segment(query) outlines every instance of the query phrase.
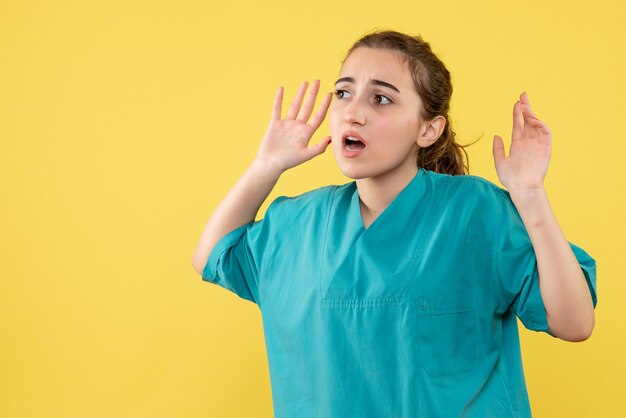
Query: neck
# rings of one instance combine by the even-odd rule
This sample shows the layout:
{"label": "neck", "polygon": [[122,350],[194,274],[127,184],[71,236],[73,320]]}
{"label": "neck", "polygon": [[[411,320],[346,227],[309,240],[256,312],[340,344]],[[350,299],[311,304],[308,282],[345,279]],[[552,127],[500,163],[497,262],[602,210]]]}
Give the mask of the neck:
{"label": "neck", "polygon": [[411,181],[416,175],[419,167],[415,166],[410,170],[405,170],[404,172],[394,173],[360,179],[356,180],[362,213],[363,212],[370,215],[376,216],[382,212],[395,198]]}

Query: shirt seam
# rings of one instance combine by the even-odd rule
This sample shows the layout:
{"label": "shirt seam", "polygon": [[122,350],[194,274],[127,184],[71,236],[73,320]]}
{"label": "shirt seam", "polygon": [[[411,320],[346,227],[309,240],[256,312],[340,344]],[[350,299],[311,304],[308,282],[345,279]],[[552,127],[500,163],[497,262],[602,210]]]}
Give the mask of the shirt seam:
{"label": "shirt seam", "polygon": [[516,410],[513,406],[513,404],[511,400],[509,392],[506,386],[506,382],[504,380],[502,369],[502,351],[500,351],[500,355],[498,359],[498,374],[507,400],[509,404],[510,410],[512,413],[514,417],[519,417],[519,411]]}
{"label": "shirt seam", "polygon": [[[259,300],[255,302],[262,312],[261,304],[261,300],[263,300],[265,291],[264,286],[265,280],[262,280],[262,276],[264,276],[265,270],[263,260],[263,255],[258,262],[257,275],[258,281],[255,282],[256,287],[258,292],[258,298]],[[285,195],[279,195],[271,202],[260,221],[265,222],[266,217],[271,223],[270,216],[274,217],[276,216],[271,214],[276,211],[276,207],[282,202],[289,199],[289,196]],[[268,250],[265,246],[264,253]],[[248,258],[248,255],[246,251],[246,258]],[[256,220],[251,223],[257,222]]]}
{"label": "shirt seam", "polygon": [[[495,284],[498,290],[497,299],[499,299],[498,295],[499,295],[504,296],[504,294],[500,280],[498,269],[498,260],[497,253],[499,240],[501,235],[502,219],[503,217],[504,203],[503,199],[499,198],[498,200],[499,206],[496,219],[495,236],[492,242],[492,248],[491,252],[492,262],[492,279],[496,282]],[[509,303],[504,303],[507,305]]]}
{"label": "shirt seam", "polygon": [[[408,286],[419,261],[423,261],[424,241],[422,238],[432,231],[434,224],[430,223],[422,229],[422,230],[418,238],[418,247],[410,261],[401,284],[398,294],[398,298],[401,300],[405,300],[406,296],[406,290]],[[434,187],[433,181],[427,177],[424,179],[425,185],[424,197],[431,193],[430,205],[426,212],[426,218],[430,219],[431,215],[434,211],[435,206],[443,194],[443,188]]]}
{"label": "shirt seam", "polygon": [[[261,311],[261,287],[259,282],[260,280],[261,268],[251,261],[248,252],[248,246],[246,242],[245,250],[243,252],[247,263],[252,273],[253,277],[250,278],[254,283],[257,290],[257,294],[255,297],[253,290],[250,286],[244,275],[244,279],[243,282],[248,290],[254,301]],[[246,227],[246,229],[239,239],[243,240],[247,240],[248,231]]]}
{"label": "shirt seam", "polygon": [[323,301],[322,282],[322,272],[324,261],[324,256],[326,248],[326,244],[327,240],[330,221],[330,217],[335,194],[340,186],[334,186],[329,196],[327,203],[327,208],[326,219],[324,229],[324,235],[321,243],[320,256],[317,279],[318,285],[318,298],[320,303],[324,302]]}

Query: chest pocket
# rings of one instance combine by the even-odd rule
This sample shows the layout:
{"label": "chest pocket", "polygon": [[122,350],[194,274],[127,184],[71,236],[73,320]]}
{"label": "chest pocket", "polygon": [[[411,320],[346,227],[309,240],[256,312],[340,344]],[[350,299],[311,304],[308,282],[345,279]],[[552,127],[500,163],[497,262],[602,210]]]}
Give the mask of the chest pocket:
{"label": "chest pocket", "polygon": [[417,347],[420,366],[431,376],[447,376],[467,372],[473,368],[478,358],[478,328],[477,299],[475,293],[458,293],[456,294],[426,295],[417,298]]}

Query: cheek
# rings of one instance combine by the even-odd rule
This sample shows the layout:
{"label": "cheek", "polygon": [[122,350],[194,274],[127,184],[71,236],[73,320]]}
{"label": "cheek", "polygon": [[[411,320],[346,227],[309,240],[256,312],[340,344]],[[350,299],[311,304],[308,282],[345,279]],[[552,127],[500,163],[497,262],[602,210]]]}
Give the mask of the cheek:
{"label": "cheek", "polygon": [[416,138],[419,130],[419,126],[413,118],[407,118],[403,120],[399,120],[395,123],[388,126],[389,131],[393,134],[395,140],[401,142],[411,141]]}
{"label": "cheek", "polygon": [[333,141],[341,135],[341,119],[339,113],[331,108],[328,115],[330,132],[332,137]]}
{"label": "cheek", "polygon": [[331,106],[328,112],[329,124],[330,122],[331,126],[335,124],[338,118],[338,113],[336,107]]}
{"label": "cheek", "polygon": [[332,141],[331,146],[334,151],[337,152],[340,150],[341,144],[341,126],[342,125],[338,124],[339,119],[336,111],[333,111],[332,106],[329,110],[328,117],[329,124],[330,134]]}

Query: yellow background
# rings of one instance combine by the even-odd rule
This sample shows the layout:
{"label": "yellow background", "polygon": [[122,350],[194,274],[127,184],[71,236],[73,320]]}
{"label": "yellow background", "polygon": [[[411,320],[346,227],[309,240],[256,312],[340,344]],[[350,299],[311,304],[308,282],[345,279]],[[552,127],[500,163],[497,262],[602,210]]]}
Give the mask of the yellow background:
{"label": "yellow background", "polygon": [[[346,49],[361,35],[373,29],[393,29],[423,36],[451,70],[454,87],[451,116],[458,140],[465,143],[484,135],[469,151],[471,172],[498,183],[490,151],[494,133],[503,137],[508,150],[514,101],[526,90],[535,113],[553,129],[553,155],[545,184],[554,210],[568,239],[587,250],[597,260],[599,301],[593,337],[584,343],[570,343],[521,329],[528,389],[535,417],[626,417],[624,348],[626,315],[624,251],[626,196],[624,113],[626,14],[621,1],[492,1],[316,2],[88,1],[0,1],[0,417],[272,417],[272,401],[260,312],[255,305],[201,279],[189,262],[209,215],[253,159],[268,122],[276,88],[286,86],[284,113],[301,81],[320,78],[323,91],[330,91]],[[346,183],[329,149],[323,155],[285,173],[259,213],[278,195],[294,195],[328,184]],[[312,140],[312,144],[329,134],[327,119]]]}

